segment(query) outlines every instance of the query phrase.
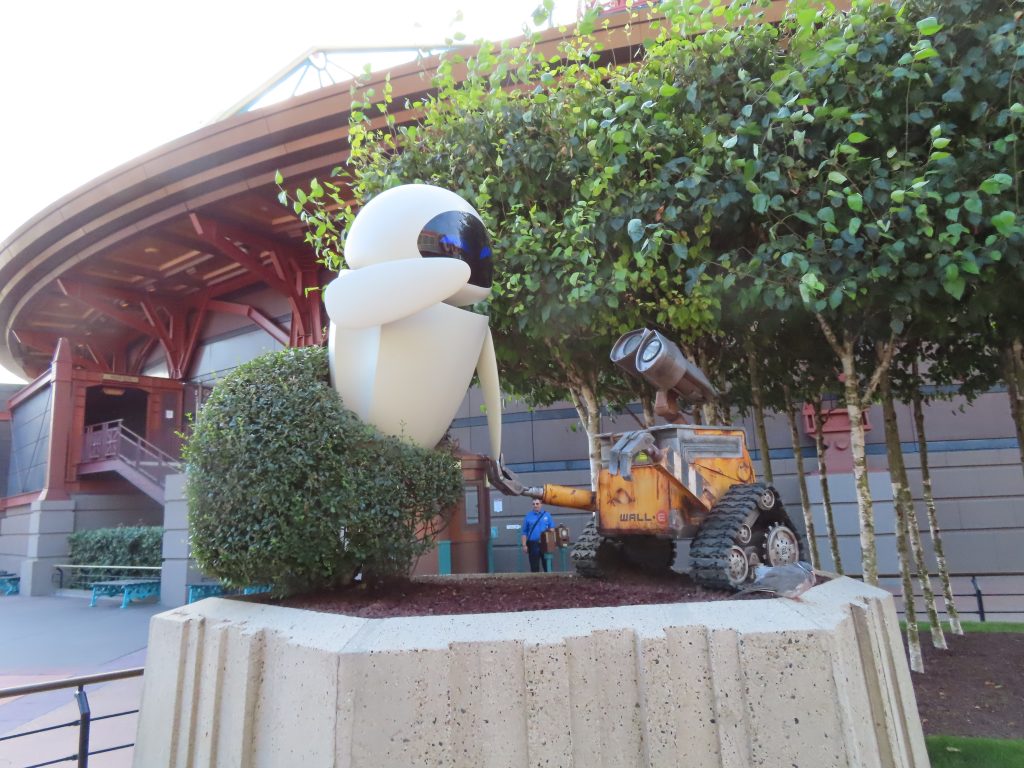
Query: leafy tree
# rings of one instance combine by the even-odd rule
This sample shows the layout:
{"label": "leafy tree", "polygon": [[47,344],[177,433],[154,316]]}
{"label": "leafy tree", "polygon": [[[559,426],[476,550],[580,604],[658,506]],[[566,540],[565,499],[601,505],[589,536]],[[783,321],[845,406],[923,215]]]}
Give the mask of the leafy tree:
{"label": "leafy tree", "polygon": [[406,576],[415,558],[429,548],[445,514],[461,497],[462,479],[457,460],[449,452],[424,450],[395,438],[380,436],[344,407],[327,380],[327,354],[324,348],[302,348],[264,355],[238,367],[220,382],[200,412],[184,451],[188,475],[187,492],[192,550],[202,569],[235,587],[270,582],[279,594],[347,584],[360,566],[367,581]]}
{"label": "leafy tree", "polygon": [[[651,88],[663,85],[641,65],[608,63],[596,52],[594,40],[584,31],[563,42],[555,59],[538,54],[534,40],[498,51],[485,43],[473,57],[443,59],[432,84],[436,90],[413,106],[424,115],[414,124],[373,129],[366,116],[389,107],[387,93],[355,112],[351,129],[350,185],[360,202],[397,183],[428,182],[453,189],[471,201],[481,213],[492,236],[496,260],[495,280],[488,306],[504,389],[538,406],[562,398],[572,400],[590,439],[592,472],[596,480],[600,412],[604,402],[625,402],[637,395],[636,385],[611,368],[607,356],[614,341],[625,331],[651,324],[670,329],[674,336],[702,333],[711,323],[711,303],[698,292],[686,291],[690,231],[677,225],[683,213],[674,202],[680,154],[700,140],[684,111],[670,120]],[[296,200],[313,227],[315,243],[322,257],[341,257],[344,225],[324,203],[342,198],[337,184],[317,182]]]}

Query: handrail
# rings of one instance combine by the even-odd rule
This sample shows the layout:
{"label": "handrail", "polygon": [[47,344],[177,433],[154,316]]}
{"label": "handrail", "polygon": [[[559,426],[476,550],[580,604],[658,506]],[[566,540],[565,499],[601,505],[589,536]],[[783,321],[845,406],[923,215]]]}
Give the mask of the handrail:
{"label": "handrail", "polygon": [[84,569],[117,569],[148,570],[162,570],[162,566],[147,566],[125,565],[90,565],[68,564],[55,564],[53,568]]}
{"label": "handrail", "polygon": [[[101,572],[99,578],[110,578],[110,576],[104,576],[104,572],[121,571],[162,571],[162,566],[105,565],[98,565],[57,564],[53,566],[54,572],[52,579],[56,584],[58,589],[65,589],[65,570],[70,571],[69,578],[69,588],[75,588],[76,581],[80,582],[84,579],[98,577],[90,577],[83,571],[90,570],[97,570]],[[80,572],[77,576],[73,575],[76,570]]]}
{"label": "handrail", "polygon": [[180,467],[180,462],[157,446],[123,425],[123,419],[118,419],[86,426],[84,431],[86,435],[93,433],[106,431],[117,432],[130,441],[135,443],[148,453],[165,463]]}
{"label": "handrail", "polygon": [[84,686],[142,676],[144,672],[143,666],[108,672],[0,689],[0,699],[41,693],[70,688],[76,689],[73,695],[79,714],[78,719],[17,733],[10,733],[0,737],[0,742],[46,733],[65,728],[78,726],[77,751],[73,754],[37,763],[26,768],[41,768],[62,763],[75,762],[78,768],[88,768],[90,756],[134,748],[134,742],[94,750],[90,749],[91,724],[96,721],[117,718],[138,713],[138,708],[94,717]]}
{"label": "handrail", "polygon": [[[984,600],[986,596],[978,582],[978,578],[1011,578],[1024,576],[1024,572],[1020,571],[1013,572],[976,572],[971,574],[961,573],[949,573],[951,579],[970,579],[970,592],[954,592],[952,598],[974,598],[977,607],[973,610],[957,606],[957,612],[962,615],[978,615],[980,622],[986,622],[987,616],[1006,615],[1017,615],[1023,612],[1018,608],[995,610],[985,607]],[[986,595],[991,598],[1024,598],[1024,593],[1017,591],[1012,592],[990,592]],[[895,580],[901,578],[901,573],[881,573],[877,575],[880,580]],[[893,591],[893,588],[902,586],[898,583],[888,585],[887,591]],[[922,593],[914,589],[914,599],[922,598]],[[906,614],[905,606],[896,610],[898,614]],[[863,576],[859,574],[849,577],[863,581]],[[902,590],[898,593],[893,592],[895,596],[902,596]],[[930,574],[929,578],[937,578],[937,574]],[[880,588],[887,589],[886,585]],[[940,593],[936,593],[937,599]]]}
{"label": "handrail", "polygon": [[[82,472],[92,463],[116,461],[117,465],[109,468],[119,472],[158,502],[163,502],[162,494],[168,475],[182,472],[182,463],[167,453],[124,426],[123,420],[119,419],[86,426],[82,436],[82,454],[79,466]],[[95,466],[90,471],[95,471]]]}
{"label": "handrail", "polygon": [[47,692],[67,688],[72,688],[140,676],[144,674],[144,666],[114,671],[31,684],[0,689],[0,699],[30,694]]}

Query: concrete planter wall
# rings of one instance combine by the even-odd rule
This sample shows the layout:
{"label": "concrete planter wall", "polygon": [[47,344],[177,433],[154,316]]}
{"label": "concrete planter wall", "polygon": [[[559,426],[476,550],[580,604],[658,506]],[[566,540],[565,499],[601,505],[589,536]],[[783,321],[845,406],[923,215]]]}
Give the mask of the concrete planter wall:
{"label": "concrete planter wall", "polygon": [[208,766],[266,767],[561,766],[622,768],[629,766],[801,766],[928,766],[928,760],[892,600],[887,593],[841,577],[811,590],[802,601],[767,600],[368,620],[211,598],[153,618],[134,765],[140,768]]}

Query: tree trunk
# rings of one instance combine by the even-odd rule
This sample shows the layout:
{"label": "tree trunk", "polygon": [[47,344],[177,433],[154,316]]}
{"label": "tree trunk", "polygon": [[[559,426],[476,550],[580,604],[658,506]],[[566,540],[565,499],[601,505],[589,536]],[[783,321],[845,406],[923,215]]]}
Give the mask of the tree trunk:
{"label": "tree trunk", "polygon": [[1020,339],[1015,339],[1002,350],[1003,371],[1006,384],[1012,419],[1014,423],[1021,460],[1022,470],[1024,472],[1024,362],[1021,351],[1022,343]]}
{"label": "tree trunk", "polygon": [[882,396],[882,409],[885,416],[886,438],[886,450],[889,460],[889,469],[893,485],[893,510],[896,516],[895,522],[896,532],[896,553],[899,560],[900,581],[903,591],[903,603],[906,620],[906,642],[910,660],[910,669],[914,672],[925,672],[925,660],[921,653],[921,635],[918,628],[918,614],[913,597],[913,578],[910,572],[910,549],[908,541],[909,526],[907,522],[905,499],[899,480],[899,474],[894,464],[902,464],[903,458],[899,444],[899,435],[896,430],[896,411],[892,407],[892,394],[889,390],[889,377],[887,373],[881,384]]}
{"label": "tree trunk", "polygon": [[897,544],[897,548],[899,556],[902,588],[904,597],[909,659],[911,671],[923,673],[924,669],[913,589],[907,538],[908,524],[906,518],[897,511],[895,523]]}
{"label": "tree trunk", "polygon": [[825,517],[826,531],[833,560],[833,567],[836,573],[843,575],[843,569],[828,483],[827,468],[825,460],[825,449],[823,429],[824,423],[822,412],[822,399],[820,393],[813,403],[814,410],[815,442],[818,465],[818,470],[821,487],[823,508]]}
{"label": "tree trunk", "polygon": [[945,650],[947,646],[937,610],[928,567],[925,559],[918,520],[903,456],[894,402],[888,373],[883,378],[879,389],[884,416],[886,444],[895,508],[905,527],[910,549],[909,553],[913,558],[921,585],[927,614],[930,622],[933,646]]}
{"label": "tree trunk", "polygon": [[642,409],[642,415],[643,425],[648,428],[655,426],[657,418],[654,409],[654,401],[650,394],[649,390],[645,389],[640,397],[640,402]]}
{"label": "tree trunk", "polygon": [[865,436],[853,341],[844,340],[841,359],[844,375],[845,396],[850,424],[851,451],[853,460],[853,472],[856,484],[860,529],[860,543],[862,551],[862,573],[865,583],[877,586],[878,582],[877,557],[873,503],[870,491],[866,459]]}
{"label": "tree trunk", "polygon": [[728,405],[724,404],[720,397],[703,403],[700,408],[703,423],[709,425],[715,425],[730,426],[732,423],[732,417]]}
{"label": "tree trunk", "polygon": [[[947,562],[938,522],[930,472],[924,416],[920,391],[916,389],[912,401],[922,476],[923,496],[928,516],[929,528],[939,572],[947,614],[952,632],[957,635],[964,635],[952,590]],[[918,367],[916,361],[913,368],[914,376],[918,378]]]}
{"label": "tree trunk", "polygon": [[860,390],[855,351],[857,338],[844,331],[841,343],[825,316],[816,313],[819,326],[842,365],[846,400],[850,424],[851,451],[853,462],[853,472],[857,487],[863,578],[866,583],[878,586],[877,559],[873,506],[868,479],[865,445],[865,432],[862,417],[862,408],[871,402],[874,392],[882,377],[887,374],[895,348],[896,337],[893,333],[887,342],[879,346],[879,360],[862,394]]}
{"label": "tree trunk", "polygon": [[760,450],[762,470],[765,482],[770,485],[774,482],[764,416],[763,391],[760,379],[759,363],[753,342],[749,336],[744,345],[748,363],[751,391],[752,406],[756,432]]}
{"label": "tree trunk", "polygon": [[784,386],[783,389],[786,402],[786,409],[796,467],[799,488],[807,538],[809,547],[812,566],[817,570],[820,566],[820,559],[818,550],[812,510],[810,501],[802,453],[802,449],[796,415],[788,386]]}
{"label": "tree trunk", "polygon": [[581,421],[587,433],[589,449],[589,457],[591,473],[591,488],[596,492],[601,461],[600,443],[596,436],[600,433],[600,403],[593,388],[586,383],[579,383],[569,388],[573,401]]}

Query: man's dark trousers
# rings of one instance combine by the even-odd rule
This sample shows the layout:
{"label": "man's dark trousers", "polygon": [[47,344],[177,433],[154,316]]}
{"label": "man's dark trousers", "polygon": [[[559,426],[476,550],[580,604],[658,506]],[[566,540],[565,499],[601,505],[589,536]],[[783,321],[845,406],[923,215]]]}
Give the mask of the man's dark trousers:
{"label": "man's dark trousers", "polygon": [[543,558],[541,541],[528,541],[527,544],[531,572],[539,572],[543,569],[544,573],[548,571],[547,561]]}

